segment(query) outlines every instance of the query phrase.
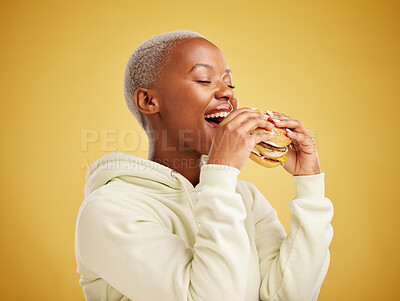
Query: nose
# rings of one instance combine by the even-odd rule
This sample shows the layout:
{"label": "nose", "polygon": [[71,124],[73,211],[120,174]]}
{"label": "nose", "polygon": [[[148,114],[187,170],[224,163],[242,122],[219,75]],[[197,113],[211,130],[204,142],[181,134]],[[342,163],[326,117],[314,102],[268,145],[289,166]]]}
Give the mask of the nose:
{"label": "nose", "polygon": [[228,87],[226,83],[222,81],[220,81],[219,85],[215,93],[215,98],[218,99],[223,99],[227,100],[232,103],[232,101],[235,97],[235,93],[233,91],[230,87]]}

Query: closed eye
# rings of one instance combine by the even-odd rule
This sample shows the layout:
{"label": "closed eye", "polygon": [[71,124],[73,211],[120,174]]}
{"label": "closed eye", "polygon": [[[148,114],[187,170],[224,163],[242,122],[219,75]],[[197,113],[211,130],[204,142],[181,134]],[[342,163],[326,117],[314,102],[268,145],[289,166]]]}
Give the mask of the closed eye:
{"label": "closed eye", "polygon": [[[211,82],[212,81],[207,81],[199,80],[195,82],[201,83],[205,83],[210,84]],[[227,84],[228,87],[232,89],[236,88],[235,87],[235,86]]]}

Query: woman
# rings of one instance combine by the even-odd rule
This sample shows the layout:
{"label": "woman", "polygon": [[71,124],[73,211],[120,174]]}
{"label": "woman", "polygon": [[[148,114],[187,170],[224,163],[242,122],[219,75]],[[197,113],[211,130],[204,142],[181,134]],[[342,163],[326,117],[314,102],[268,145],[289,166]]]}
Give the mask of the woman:
{"label": "woman", "polygon": [[[251,108],[238,108],[238,102],[233,90],[232,75],[220,50],[201,35],[190,31],[176,31],[153,37],[135,49],[128,62],[125,77],[125,95],[128,106],[148,135],[150,144],[148,160],[128,154],[118,153],[107,154],[89,167],[84,199],[77,218],[75,250],[80,281],[87,300],[133,300],[137,301],[180,300],[316,300],[329,266],[329,247],[333,232],[330,223],[333,213],[332,203],[324,195],[324,175],[320,170],[316,148],[308,130],[298,121],[275,111],[264,117]],[[288,133],[295,147],[289,150],[283,168],[294,177],[296,198],[288,203],[292,214],[288,236],[277,217],[276,212],[253,184],[236,179],[256,143],[271,138],[265,134],[250,135],[250,131],[258,127],[270,129],[274,126],[292,129]],[[205,120],[205,115],[216,109],[228,114],[217,126]]]}

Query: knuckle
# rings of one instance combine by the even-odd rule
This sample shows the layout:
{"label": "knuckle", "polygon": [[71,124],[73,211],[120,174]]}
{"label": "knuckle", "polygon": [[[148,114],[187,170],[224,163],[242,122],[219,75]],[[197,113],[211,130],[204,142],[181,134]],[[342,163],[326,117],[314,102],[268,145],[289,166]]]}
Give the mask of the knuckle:
{"label": "knuckle", "polygon": [[231,132],[236,135],[240,134],[241,130],[240,132],[240,128],[236,127],[231,127],[230,132]]}
{"label": "knuckle", "polygon": [[312,137],[308,137],[307,139],[310,145],[315,145],[314,139]]}
{"label": "knuckle", "polygon": [[224,129],[226,129],[228,131],[232,131],[232,130],[234,127],[235,126],[231,123],[227,123],[223,125]]}
{"label": "knuckle", "polygon": [[242,114],[248,114],[248,112],[250,111],[246,110],[246,108],[242,108],[238,110],[237,116],[243,115],[242,116],[244,115]]}
{"label": "knuckle", "polygon": [[251,112],[255,112],[255,110],[249,107],[243,107],[245,108],[241,108],[243,112],[247,112],[250,111]]}
{"label": "knuckle", "polygon": [[303,142],[306,141],[305,136],[298,133],[296,135],[296,140]]}

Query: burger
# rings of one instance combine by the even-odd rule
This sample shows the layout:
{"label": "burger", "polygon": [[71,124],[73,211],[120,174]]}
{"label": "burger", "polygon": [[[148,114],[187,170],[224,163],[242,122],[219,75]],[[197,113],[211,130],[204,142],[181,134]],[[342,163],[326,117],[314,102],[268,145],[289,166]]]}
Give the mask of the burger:
{"label": "burger", "polygon": [[[251,132],[252,134],[257,133],[272,133],[273,135],[271,139],[266,141],[263,141],[255,145],[255,146],[251,153],[249,158],[255,162],[265,167],[270,168],[275,167],[279,165],[287,160],[286,154],[288,151],[288,147],[292,142],[290,138],[286,135],[286,129],[274,127],[271,131],[261,128],[257,128]],[[256,111],[261,114],[265,114],[259,110]]]}

